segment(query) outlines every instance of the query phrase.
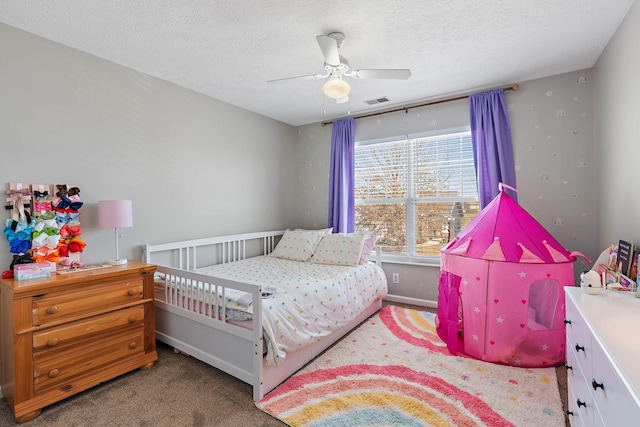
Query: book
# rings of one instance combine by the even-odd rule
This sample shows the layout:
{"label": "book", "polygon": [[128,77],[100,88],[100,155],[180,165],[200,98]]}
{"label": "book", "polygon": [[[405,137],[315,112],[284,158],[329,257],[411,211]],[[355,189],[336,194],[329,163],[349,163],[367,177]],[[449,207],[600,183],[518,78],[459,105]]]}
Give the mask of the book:
{"label": "book", "polygon": [[608,289],[610,286],[615,284],[619,284],[620,277],[620,273],[610,269],[608,269],[605,276],[605,283]]}
{"label": "book", "polygon": [[611,245],[609,249],[608,266],[609,270],[616,270],[617,268],[617,260],[618,246],[616,245]]}
{"label": "book", "polygon": [[628,277],[624,275],[621,275],[620,278],[619,283],[621,286],[623,291],[635,291],[636,283]]}
{"label": "book", "polygon": [[638,258],[639,254],[637,250],[633,253],[632,259],[632,263],[629,276],[630,279],[635,282],[637,279]]}
{"label": "book", "polygon": [[630,274],[635,246],[634,244],[624,240],[620,240],[618,245],[617,262],[616,260],[617,271],[622,274],[628,277]]}
{"label": "book", "polygon": [[636,284],[636,289],[638,293],[637,295],[640,299],[640,274],[637,274],[637,268],[640,264],[640,252],[636,251],[635,257],[636,271],[636,280],[635,278]]}

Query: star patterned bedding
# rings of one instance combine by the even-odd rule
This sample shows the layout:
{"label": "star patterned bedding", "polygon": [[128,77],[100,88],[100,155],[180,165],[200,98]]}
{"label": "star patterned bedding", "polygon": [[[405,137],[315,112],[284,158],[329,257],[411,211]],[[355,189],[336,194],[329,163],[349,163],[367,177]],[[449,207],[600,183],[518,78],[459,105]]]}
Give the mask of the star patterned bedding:
{"label": "star patterned bedding", "polygon": [[[328,265],[309,262],[294,261],[270,256],[259,256],[239,261],[200,268],[198,272],[216,277],[263,286],[262,321],[268,344],[266,357],[267,365],[277,366],[278,360],[286,357],[287,353],[306,346],[333,332],[353,319],[377,299],[386,296],[387,288],[386,276],[381,268],[372,262],[354,266]],[[227,308],[251,313],[253,302],[243,292],[225,295]]]}

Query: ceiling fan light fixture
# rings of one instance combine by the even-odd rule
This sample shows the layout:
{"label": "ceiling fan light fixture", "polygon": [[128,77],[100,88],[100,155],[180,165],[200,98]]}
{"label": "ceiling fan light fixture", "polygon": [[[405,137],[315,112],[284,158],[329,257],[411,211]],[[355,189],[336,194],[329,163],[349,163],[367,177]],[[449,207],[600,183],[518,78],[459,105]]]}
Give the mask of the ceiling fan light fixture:
{"label": "ceiling fan light fixture", "polygon": [[340,78],[331,78],[322,86],[323,93],[327,96],[331,98],[338,99],[343,98],[349,94],[350,90],[350,85],[345,81]]}

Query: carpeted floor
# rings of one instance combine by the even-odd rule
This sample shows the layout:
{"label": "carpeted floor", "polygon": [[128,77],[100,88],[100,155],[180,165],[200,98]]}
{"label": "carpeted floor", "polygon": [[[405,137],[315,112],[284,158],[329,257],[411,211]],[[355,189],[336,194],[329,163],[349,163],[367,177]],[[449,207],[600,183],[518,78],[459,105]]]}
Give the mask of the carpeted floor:
{"label": "carpeted floor", "polygon": [[258,402],[256,406],[295,427],[387,425],[392,426],[419,426],[452,425],[475,426],[562,427],[566,423],[554,368],[525,369],[488,363],[461,355],[452,356],[435,332],[434,315],[427,312],[388,306],[363,324],[344,339]]}
{"label": "carpeted floor", "polygon": [[0,401],[0,426],[49,427],[193,427],[285,426],[285,424],[257,409],[252,399],[252,391],[250,386],[191,357],[174,353],[172,348],[158,342],[159,361],[152,369],[134,371],[89,390],[43,409],[42,414],[33,421],[23,424],[17,424],[7,404]]}
{"label": "carpeted floor", "polygon": [[[122,426],[156,427],[210,426],[228,427],[248,426],[257,427],[286,426],[282,422],[257,409],[252,399],[251,387],[240,381],[193,358],[174,353],[171,348],[158,342],[159,361],[155,367],[145,371],[137,370],[58,403],[44,408],[40,417],[21,426],[32,427],[83,427]],[[6,403],[0,401],[0,427],[18,426]],[[560,366],[557,370],[561,395],[566,399],[566,369]]]}

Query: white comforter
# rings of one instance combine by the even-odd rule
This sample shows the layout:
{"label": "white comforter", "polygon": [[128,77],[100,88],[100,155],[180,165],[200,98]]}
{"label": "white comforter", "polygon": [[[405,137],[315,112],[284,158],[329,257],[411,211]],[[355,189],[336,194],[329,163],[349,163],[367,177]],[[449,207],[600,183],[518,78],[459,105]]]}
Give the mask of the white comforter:
{"label": "white comforter", "polygon": [[[308,345],[333,332],[353,319],[376,299],[386,296],[387,288],[386,276],[380,267],[372,263],[351,267],[318,264],[285,260],[269,256],[260,256],[240,261],[197,269],[200,272],[222,278],[254,284],[276,289],[274,294],[267,298],[263,298],[262,323],[269,340],[266,357],[268,365],[277,365],[279,359],[286,357],[286,353]],[[234,308],[250,312],[251,304],[237,303]]]}

